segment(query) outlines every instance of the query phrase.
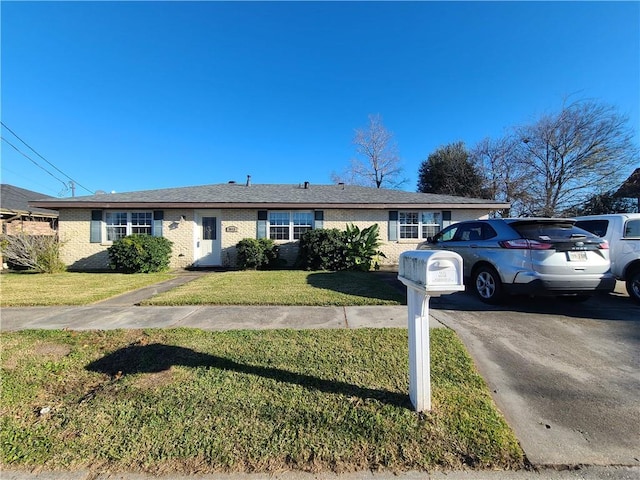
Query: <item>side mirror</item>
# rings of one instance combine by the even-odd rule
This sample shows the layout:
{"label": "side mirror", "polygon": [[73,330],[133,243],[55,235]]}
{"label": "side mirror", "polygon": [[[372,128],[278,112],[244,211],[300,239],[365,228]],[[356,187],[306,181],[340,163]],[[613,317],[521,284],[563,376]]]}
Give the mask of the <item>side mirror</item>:
{"label": "side mirror", "polygon": [[427,238],[427,243],[432,244],[436,243],[435,239],[433,239],[435,238],[430,236],[428,237]]}

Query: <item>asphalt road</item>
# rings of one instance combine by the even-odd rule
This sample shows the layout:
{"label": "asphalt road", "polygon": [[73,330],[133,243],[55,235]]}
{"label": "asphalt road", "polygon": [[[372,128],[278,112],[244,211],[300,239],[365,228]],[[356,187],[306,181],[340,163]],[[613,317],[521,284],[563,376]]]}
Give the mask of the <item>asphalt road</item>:
{"label": "asphalt road", "polygon": [[480,372],[487,382],[499,407],[514,430],[529,460],[535,465],[609,465],[640,466],[640,307],[632,303],[620,285],[613,294],[578,303],[552,298],[517,298],[500,307],[487,306],[468,293],[458,293],[431,299],[430,310],[432,316],[458,333],[473,357]]}

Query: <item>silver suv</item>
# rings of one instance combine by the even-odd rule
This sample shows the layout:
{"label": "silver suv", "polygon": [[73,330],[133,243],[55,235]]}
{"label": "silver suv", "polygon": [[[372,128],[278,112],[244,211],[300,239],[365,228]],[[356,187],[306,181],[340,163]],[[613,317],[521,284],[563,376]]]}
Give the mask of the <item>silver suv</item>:
{"label": "silver suv", "polygon": [[483,302],[491,304],[499,304],[506,294],[545,295],[566,296],[576,300],[584,300],[593,294],[611,292],[615,287],[615,278],[610,272],[608,242],[587,231],[574,226],[574,219],[537,218],[508,218],[459,222],[447,227],[418,247],[419,249],[450,250],[462,255],[465,281]]}

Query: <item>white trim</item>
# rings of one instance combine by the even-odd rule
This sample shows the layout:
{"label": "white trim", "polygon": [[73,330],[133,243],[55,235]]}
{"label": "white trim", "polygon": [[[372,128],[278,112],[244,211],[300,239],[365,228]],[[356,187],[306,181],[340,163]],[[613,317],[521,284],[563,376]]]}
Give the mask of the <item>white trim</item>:
{"label": "white trim", "polygon": [[[306,227],[308,225],[312,230],[314,227],[314,216],[315,214],[313,210],[302,209],[298,210],[267,210],[266,238],[271,239],[275,242],[295,242],[299,241],[299,238],[294,238],[294,228],[298,226]],[[273,225],[274,227],[288,228],[288,239],[272,239],[271,236],[271,229],[272,225],[270,219],[272,213],[278,213],[287,214],[288,218],[288,225]],[[310,223],[303,225],[295,225],[293,218],[295,213],[301,213],[310,215]]]}
{"label": "white trim", "polygon": [[146,210],[134,209],[130,210],[124,209],[106,209],[102,210],[101,233],[101,237],[103,240],[99,243],[102,245],[112,245],[114,240],[108,240],[108,226],[106,218],[107,214],[126,213],[125,236],[131,235],[133,227],[131,222],[133,213],[143,213],[151,215],[150,227],[151,231],[150,235],[154,234],[153,214],[153,210]]}
{"label": "white trim", "polygon": [[[441,210],[428,209],[430,210],[398,210],[397,231],[397,237],[399,242],[406,241],[421,241],[426,240],[429,235],[425,236],[423,234],[424,227],[436,227],[440,230],[444,228],[443,221],[443,214]],[[405,227],[414,227],[418,229],[418,237],[403,237],[401,234],[403,225]],[[418,223],[416,224],[401,223],[401,218],[404,213],[404,215],[411,214],[418,214]],[[440,223],[423,223],[423,214],[431,214],[436,215],[440,218]]]}

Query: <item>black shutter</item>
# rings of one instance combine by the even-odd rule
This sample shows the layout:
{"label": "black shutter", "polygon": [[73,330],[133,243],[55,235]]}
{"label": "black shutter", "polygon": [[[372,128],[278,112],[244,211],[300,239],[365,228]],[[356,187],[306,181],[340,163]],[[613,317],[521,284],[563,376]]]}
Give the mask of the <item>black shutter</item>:
{"label": "black shutter", "polygon": [[102,210],[91,210],[90,237],[90,243],[101,243],[102,239]]}
{"label": "black shutter", "polygon": [[398,211],[389,211],[388,234],[388,241],[398,241]]}
{"label": "black shutter", "polygon": [[261,210],[257,212],[257,239],[264,238],[268,238],[267,231],[267,226],[268,212],[265,210]]}

